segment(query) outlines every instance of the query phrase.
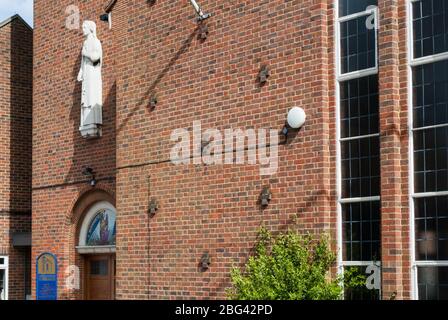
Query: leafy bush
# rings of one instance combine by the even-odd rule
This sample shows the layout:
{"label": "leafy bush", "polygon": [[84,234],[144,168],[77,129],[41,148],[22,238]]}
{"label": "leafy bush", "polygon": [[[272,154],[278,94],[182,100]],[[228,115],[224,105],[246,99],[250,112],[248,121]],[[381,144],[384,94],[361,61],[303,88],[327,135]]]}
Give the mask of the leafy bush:
{"label": "leafy bush", "polygon": [[343,290],[340,284],[340,278],[329,279],[329,271],[336,261],[336,255],[331,251],[326,236],[315,242],[311,236],[303,236],[291,231],[281,234],[275,238],[265,229],[261,229],[260,234],[260,240],[256,247],[256,252],[255,256],[250,257],[244,272],[237,268],[231,270],[231,279],[233,286],[228,293],[230,299],[245,300],[335,300],[341,298]]}
{"label": "leafy bush", "polygon": [[368,277],[365,273],[366,267],[358,266],[350,266],[344,268],[344,275],[343,279],[345,291],[344,294],[344,298],[347,300],[375,300],[379,299],[379,291],[374,289],[367,289],[367,283]]}
{"label": "leafy bush", "polygon": [[364,289],[366,285],[367,276],[361,272],[359,268],[357,267],[347,267],[349,268],[345,268],[344,275],[344,286],[345,288],[356,289]]}

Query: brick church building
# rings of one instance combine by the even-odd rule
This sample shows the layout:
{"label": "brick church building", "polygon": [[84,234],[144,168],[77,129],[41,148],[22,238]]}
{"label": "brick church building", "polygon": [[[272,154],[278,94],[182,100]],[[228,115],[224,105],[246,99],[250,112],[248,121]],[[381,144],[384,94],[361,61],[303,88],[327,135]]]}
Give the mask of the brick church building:
{"label": "brick church building", "polygon": [[24,299],[31,294],[31,181],[32,123],[32,71],[33,33],[29,25],[20,16],[16,15],[0,23],[0,168],[0,300],[9,299]]}
{"label": "brick church building", "polygon": [[[57,299],[222,299],[230,286],[230,268],[243,265],[252,253],[258,231],[264,225],[274,233],[287,230],[293,224],[303,233],[329,234],[338,253],[334,273],[357,267],[362,273],[374,265],[381,276],[377,287],[345,297],[363,299],[448,299],[448,3],[444,0],[288,0],[234,1],[199,0],[202,10],[198,16],[189,1],[106,0],[35,0],[32,90],[22,75],[31,75],[17,68],[17,85],[11,89],[24,90],[5,97],[4,75],[0,75],[2,117],[9,120],[0,127],[2,145],[10,140],[11,147],[2,146],[0,195],[0,259],[9,257],[9,278],[15,273],[11,271],[14,259],[25,259],[29,247],[15,247],[4,235],[15,234],[14,227],[24,240],[32,210],[31,294],[34,299],[37,292],[35,262],[44,253],[51,253],[57,261]],[[15,174],[30,164],[28,130],[20,125],[29,122],[30,110],[26,97],[32,91],[32,194],[31,210],[27,191],[19,188],[28,182]],[[86,109],[90,94],[99,82],[86,72],[102,72],[102,106]],[[258,143],[256,148],[216,143],[229,129],[238,130],[237,141],[251,143],[251,131]],[[288,111],[303,108],[307,118],[300,130],[287,129]],[[0,24],[0,41],[3,43],[15,24],[24,35],[31,33],[18,18],[5,26]],[[5,50],[0,49],[0,66],[27,66],[4,58]],[[179,138],[187,137],[182,156],[173,158]],[[20,41],[24,54],[16,59],[30,59],[28,42]],[[20,298],[25,291],[15,292],[9,284],[9,298]],[[1,231],[5,218],[11,224],[9,233]],[[96,48],[97,58],[88,58],[91,47]],[[3,102],[15,96],[24,103]],[[271,155],[269,164],[261,156]],[[262,170],[267,165],[275,170]]]}

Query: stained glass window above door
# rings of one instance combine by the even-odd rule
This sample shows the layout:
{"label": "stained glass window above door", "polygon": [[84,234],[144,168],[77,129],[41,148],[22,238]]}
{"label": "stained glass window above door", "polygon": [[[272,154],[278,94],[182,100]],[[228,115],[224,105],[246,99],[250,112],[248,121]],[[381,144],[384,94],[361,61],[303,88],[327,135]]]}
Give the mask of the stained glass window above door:
{"label": "stained glass window above door", "polygon": [[115,212],[109,209],[101,209],[96,212],[91,221],[88,230],[86,238],[86,246],[100,246],[115,245],[116,241],[116,219]]}

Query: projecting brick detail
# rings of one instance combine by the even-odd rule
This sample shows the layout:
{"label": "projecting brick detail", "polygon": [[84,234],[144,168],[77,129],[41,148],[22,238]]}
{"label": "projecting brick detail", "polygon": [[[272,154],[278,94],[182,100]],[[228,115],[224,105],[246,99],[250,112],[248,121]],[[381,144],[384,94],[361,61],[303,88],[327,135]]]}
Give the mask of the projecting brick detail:
{"label": "projecting brick detail", "polygon": [[9,299],[24,299],[26,294],[25,285],[26,274],[30,277],[30,266],[29,261],[30,247],[13,247],[13,233],[31,233],[31,168],[32,102],[32,64],[33,36],[32,31],[21,18],[15,16],[0,25],[0,156],[0,255],[9,256]]}

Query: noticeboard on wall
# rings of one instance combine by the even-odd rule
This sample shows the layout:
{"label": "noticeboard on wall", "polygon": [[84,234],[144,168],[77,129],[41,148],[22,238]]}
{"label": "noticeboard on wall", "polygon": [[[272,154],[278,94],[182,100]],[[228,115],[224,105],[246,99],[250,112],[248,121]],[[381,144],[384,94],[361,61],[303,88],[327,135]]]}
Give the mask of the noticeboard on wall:
{"label": "noticeboard on wall", "polygon": [[36,300],[57,300],[57,277],[58,269],[57,260],[56,256],[50,253],[42,253],[36,260]]}

